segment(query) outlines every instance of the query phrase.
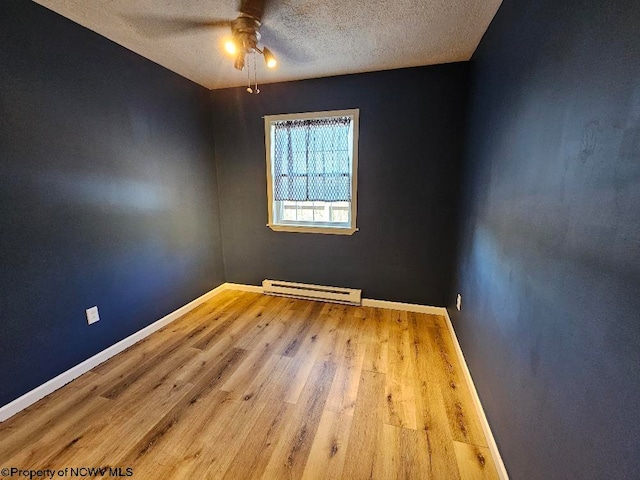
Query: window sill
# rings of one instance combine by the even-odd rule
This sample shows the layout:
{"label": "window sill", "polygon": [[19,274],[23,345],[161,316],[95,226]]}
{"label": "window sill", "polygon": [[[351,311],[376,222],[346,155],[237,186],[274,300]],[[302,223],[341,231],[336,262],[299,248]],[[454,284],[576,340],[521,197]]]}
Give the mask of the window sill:
{"label": "window sill", "polygon": [[340,227],[321,227],[290,225],[271,224],[267,224],[268,227],[277,232],[304,233],[326,234],[341,235],[352,235],[360,229],[353,227],[348,228]]}

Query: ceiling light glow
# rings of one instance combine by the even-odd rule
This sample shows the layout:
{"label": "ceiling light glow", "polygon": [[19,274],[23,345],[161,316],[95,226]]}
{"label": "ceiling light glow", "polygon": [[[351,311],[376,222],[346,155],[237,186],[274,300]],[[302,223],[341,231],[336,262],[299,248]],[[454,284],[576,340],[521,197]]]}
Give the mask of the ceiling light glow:
{"label": "ceiling light glow", "polygon": [[229,41],[226,41],[224,46],[227,53],[231,55],[235,55],[237,53],[237,49],[236,44],[231,40],[227,40]]}
{"label": "ceiling light glow", "polygon": [[271,51],[268,48],[264,47],[263,52],[264,59],[266,63],[267,67],[271,69],[276,67],[277,65],[277,61],[275,57]]}

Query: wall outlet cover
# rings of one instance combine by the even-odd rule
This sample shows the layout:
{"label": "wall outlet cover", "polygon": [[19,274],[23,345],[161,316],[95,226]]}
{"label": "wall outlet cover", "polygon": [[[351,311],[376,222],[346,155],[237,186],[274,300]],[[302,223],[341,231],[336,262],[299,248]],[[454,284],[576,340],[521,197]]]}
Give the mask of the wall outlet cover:
{"label": "wall outlet cover", "polygon": [[100,320],[99,314],[97,305],[86,310],[86,315],[88,324],[92,324]]}

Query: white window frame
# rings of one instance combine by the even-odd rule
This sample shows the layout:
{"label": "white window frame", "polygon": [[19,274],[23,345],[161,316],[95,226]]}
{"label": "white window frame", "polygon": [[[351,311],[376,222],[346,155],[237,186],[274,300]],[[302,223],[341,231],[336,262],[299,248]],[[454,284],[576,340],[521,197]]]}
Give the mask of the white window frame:
{"label": "white window frame", "polygon": [[[331,234],[344,235],[351,235],[359,230],[356,226],[357,210],[357,182],[358,160],[359,116],[359,109],[350,109],[346,110],[340,110],[290,114],[272,115],[265,116],[265,138],[268,210],[268,227],[275,231],[285,232]],[[347,116],[352,118],[352,154],[350,224],[347,226],[315,222],[277,220],[274,209],[273,188],[273,165],[272,158],[274,153],[272,144],[273,124],[275,122],[290,120],[303,120]]]}

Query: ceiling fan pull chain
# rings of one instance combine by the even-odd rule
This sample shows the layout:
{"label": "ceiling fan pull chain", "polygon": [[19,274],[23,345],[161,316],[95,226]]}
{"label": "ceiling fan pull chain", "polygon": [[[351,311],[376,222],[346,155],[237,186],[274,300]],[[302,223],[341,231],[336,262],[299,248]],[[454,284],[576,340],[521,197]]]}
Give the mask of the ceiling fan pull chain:
{"label": "ceiling fan pull chain", "polygon": [[247,62],[247,67],[248,83],[247,92],[251,94],[253,91],[251,87],[250,72],[250,64],[251,63]]}
{"label": "ceiling fan pull chain", "polygon": [[261,93],[258,87],[257,76],[257,72],[256,55],[257,55],[254,50],[253,57],[254,76],[255,92],[257,94]]}

